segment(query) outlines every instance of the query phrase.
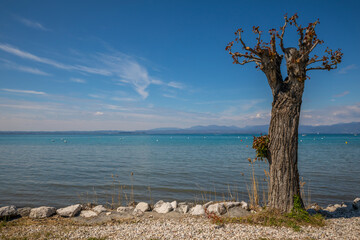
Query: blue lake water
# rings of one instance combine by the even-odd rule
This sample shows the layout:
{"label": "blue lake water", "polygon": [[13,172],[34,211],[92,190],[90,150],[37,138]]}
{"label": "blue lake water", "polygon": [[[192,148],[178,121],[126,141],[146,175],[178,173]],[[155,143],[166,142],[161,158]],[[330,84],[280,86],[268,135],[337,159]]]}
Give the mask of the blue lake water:
{"label": "blue lake water", "polygon": [[[47,205],[59,207],[80,202],[94,202],[104,204],[124,202],[131,199],[132,193],[135,201],[179,200],[196,201],[211,199],[236,198],[240,200],[247,200],[252,169],[247,159],[256,155],[252,147],[252,135],[50,135],[0,135],[0,206],[11,204],[19,206],[34,206]],[[311,201],[323,205],[348,201],[360,196],[360,136],[348,135],[308,135],[299,137],[299,171],[305,182],[304,188]],[[256,163],[254,168],[261,187],[266,185],[264,178],[264,169],[268,169],[266,163]]]}

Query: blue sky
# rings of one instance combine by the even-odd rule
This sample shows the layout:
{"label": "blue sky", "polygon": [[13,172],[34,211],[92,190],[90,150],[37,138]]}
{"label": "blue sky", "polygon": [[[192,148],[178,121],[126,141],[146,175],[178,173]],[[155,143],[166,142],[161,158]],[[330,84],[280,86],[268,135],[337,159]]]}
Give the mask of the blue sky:
{"label": "blue sky", "polygon": [[[241,127],[248,125],[267,124],[270,119],[272,96],[264,74],[251,64],[242,66],[232,64],[232,59],[225,50],[226,44],[234,39],[234,31],[240,27],[244,29],[243,37],[249,45],[254,44],[255,37],[251,30],[253,25],[260,26],[266,40],[268,29],[282,27],[284,13],[299,15],[299,23],[305,25],[319,18],[321,24],[317,26],[318,37],[326,42],[313,52],[320,56],[327,46],[333,49],[341,48],[345,56],[338,69],[331,71],[313,71],[309,73],[311,79],[307,81],[303,99],[301,123],[315,125],[360,121],[360,60],[360,27],[358,16],[360,5],[358,1],[122,1],[8,1],[0,0],[0,130],[138,130],[162,127],[188,127],[196,125],[235,125]],[[290,28],[285,38],[285,46],[296,46],[296,31]]]}

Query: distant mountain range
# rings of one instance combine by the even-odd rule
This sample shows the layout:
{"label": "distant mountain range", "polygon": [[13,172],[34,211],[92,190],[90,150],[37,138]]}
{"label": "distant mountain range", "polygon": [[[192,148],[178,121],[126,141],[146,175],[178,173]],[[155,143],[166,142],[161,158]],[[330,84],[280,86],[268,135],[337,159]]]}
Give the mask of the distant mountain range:
{"label": "distant mountain range", "polygon": [[[67,135],[72,134],[107,134],[111,135],[118,134],[267,134],[269,126],[265,125],[248,126],[241,128],[234,126],[227,126],[209,125],[207,126],[195,126],[188,128],[158,128],[149,130],[127,131],[110,130],[98,131],[43,131],[45,132],[37,131],[0,131],[0,134],[63,134]],[[299,134],[314,134],[318,133],[325,134],[360,134],[360,122],[353,122],[351,123],[343,123],[331,125],[313,126],[303,125],[299,127]]]}
{"label": "distant mountain range", "polygon": [[[211,125],[207,126],[196,126],[188,128],[183,129],[177,128],[159,128],[145,131],[141,131],[149,134],[262,134],[266,134],[268,131],[269,125],[264,125],[248,126],[241,128],[234,126],[226,126]],[[330,125],[314,126],[310,126],[304,125],[299,127],[299,133],[303,133],[310,134],[314,133],[331,134],[354,134],[360,133],[360,122],[354,122],[352,123],[345,123]]]}

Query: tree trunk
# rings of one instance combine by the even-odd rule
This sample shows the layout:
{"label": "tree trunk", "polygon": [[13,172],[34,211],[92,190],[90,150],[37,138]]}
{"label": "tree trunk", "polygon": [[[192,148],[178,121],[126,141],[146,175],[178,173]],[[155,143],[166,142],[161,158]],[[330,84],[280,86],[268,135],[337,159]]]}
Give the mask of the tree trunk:
{"label": "tree trunk", "polygon": [[288,213],[293,208],[294,202],[294,195],[298,195],[301,199],[300,193],[299,176],[297,163],[298,161],[298,129],[303,90],[304,90],[304,82],[292,78],[284,81],[280,90],[275,94],[272,106],[271,119],[269,130],[270,143],[269,148],[270,180],[270,193],[269,202],[270,208],[275,208]]}

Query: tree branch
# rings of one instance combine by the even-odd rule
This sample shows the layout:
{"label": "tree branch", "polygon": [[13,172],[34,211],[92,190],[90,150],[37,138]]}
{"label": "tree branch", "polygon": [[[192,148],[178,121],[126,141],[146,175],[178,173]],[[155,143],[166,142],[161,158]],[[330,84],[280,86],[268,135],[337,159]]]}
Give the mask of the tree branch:
{"label": "tree branch", "polygon": [[[311,46],[311,48],[304,53],[303,53],[299,59],[296,60],[299,61],[300,61],[305,58],[309,56],[309,55],[317,45],[317,44],[321,43],[321,40],[317,39],[315,43]],[[311,64],[310,62],[308,65]]]}
{"label": "tree branch", "polygon": [[233,55],[231,56],[242,57],[250,59],[253,59],[257,61],[261,62],[261,59],[250,54],[251,55],[247,54],[242,54],[238,52],[232,53],[230,50],[229,54]]}
{"label": "tree branch", "polygon": [[236,34],[237,32],[238,36],[238,39],[236,40],[240,41],[243,46],[244,49],[247,50],[256,55],[258,55],[258,53],[253,49],[247,46],[246,45],[243,40],[241,36],[242,31],[243,32],[241,28],[237,30],[238,31],[234,33]]}
{"label": "tree branch", "polygon": [[284,26],[281,28],[282,32],[280,36],[279,34],[278,37],[280,40],[280,46],[283,52],[285,52],[284,44],[283,43],[283,39],[285,31],[286,28],[288,23],[288,19],[286,15],[285,16],[284,18],[285,20]]}
{"label": "tree branch", "polygon": [[[334,64],[330,65],[321,67],[315,67],[307,68],[306,71],[315,70],[326,70],[331,71],[329,70],[335,69],[337,68],[336,64]],[[331,67],[334,66],[336,67]]]}

